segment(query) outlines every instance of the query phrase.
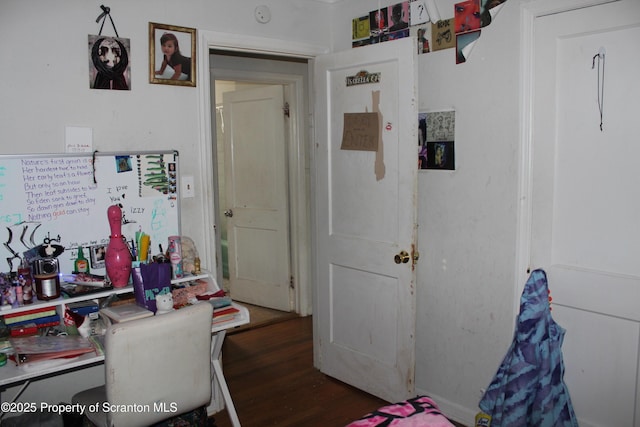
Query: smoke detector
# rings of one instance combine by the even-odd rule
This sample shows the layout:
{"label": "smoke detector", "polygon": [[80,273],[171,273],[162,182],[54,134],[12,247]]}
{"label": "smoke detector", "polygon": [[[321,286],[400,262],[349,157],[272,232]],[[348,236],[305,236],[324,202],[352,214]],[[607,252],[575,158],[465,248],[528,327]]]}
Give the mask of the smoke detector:
{"label": "smoke detector", "polygon": [[254,15],[257,22],[265,24],[271,21],[271,13],[269,7],[265,5],[260,5],[262,6],[257,6],[254,11]]}

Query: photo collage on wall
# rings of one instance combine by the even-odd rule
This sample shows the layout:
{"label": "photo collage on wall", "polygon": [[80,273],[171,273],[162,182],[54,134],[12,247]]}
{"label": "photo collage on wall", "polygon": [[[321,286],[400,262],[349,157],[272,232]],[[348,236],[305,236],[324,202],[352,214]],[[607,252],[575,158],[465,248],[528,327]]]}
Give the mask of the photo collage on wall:
{"label": "photo collage on wall", "polygon": [[451,170],[455,170],[455,152],[454,148],[455,132],[455,111],[442,111],[438,112],[421,112],[418,116],[418,169],[430,169]]}
{"label": "photo collage on wall", "polygon": [[418,55],[445,49],[456,49],[456,64],[465,62],[479,37],[481,28],[489,25],[506,0],[465,0],[455,4],[452,12],[453,18],[445,19],[440,19],[440,12],[435,9],[433,0],[411,0],[379,8],[352,20],[352,48],[394,40],[407,37],[415,38]]}
{"label": "photo collage on wall", "polygon": [[409,37],[409,1],[403,2],[371,11],[366,15],[352,20],[353,29],[352,46],[355,47],[378,43]]}

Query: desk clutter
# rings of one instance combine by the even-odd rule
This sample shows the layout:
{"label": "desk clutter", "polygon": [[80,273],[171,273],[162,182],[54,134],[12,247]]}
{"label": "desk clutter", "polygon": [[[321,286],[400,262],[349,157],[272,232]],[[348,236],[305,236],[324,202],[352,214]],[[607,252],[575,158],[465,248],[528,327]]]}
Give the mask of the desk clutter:
{"label": "desk clutter", "polygon": [[[170,234],[163,242],[152,242],[150,236],[139,226],[134,236],[125,236],[122,232],[123,224],[131,225],[131,221],[124,217],[121,205],[115,204],[108,207],[106,215],[111,233],[100,241],[104,242],[108,236],[108,243],[89,246],[90,260],[85,257],[85,249],[82,245],[66,248],[61,244],[64,240],[60,234],[52,235],[51,231],[47,232],[41,243],[36,242],[35,237],[39,224],[30,231],[29,224],[24,223],[18,240],[12,228],[7,226],[8,238],[3,247],[12,255],[7,260],[11,270],[6,273],[0,273],[0,312],[31,304],[35,301],[46,301],[58,299],[64,292],[68,296],[75,296],[111,288],[121,288],[131,284],[131,270],[147,265],[166,264],[169,279],[178,279],[190,274],[200,274],[200,261],[194,242],[189,238]],[[62,271],[61,266],[68,265],[69,256],[76,259],[67,271]],[[12,242],[19,240],[26,249],[21,253]],[[152,243],[158,244],[159,253],[152,254]],[[20,261],[14,272],[14,260]],[[163,252],[163,243],[167,249]]]}
{"label": "desk clutter", "polygon": [[5,314],[0,321],[0,355],[5,355],[5,358],[0,357],[0,367],[7,360],[19,367],[30,371],[56,366],[88,353],[95,355],[103,355],[102,342],[103,336],[110,325],[161,315],[193,304],[211,304],[213,308],[212,328],[238,319],[242,312],[222,290],[216,289],[216,282],[206,275],[187,277],[179,284],[171,284],[167,292],[153,295],[154,309],[139,303],[133,287],[128,286],[129,293],[113,294],[99,298],[67,303],[62,298],[60,306],[48,305],[27,310]]}
{"label": "desk clutter", "polygon": [[[41,257],[33,261],[26,254],[17,272],[0,273],[0,356],[0,367],[8,359],[19,366],[49,366],[87,353],[102,354],[100,339],[110,325],[165,314],[189,305],[210,303],[213,307],[212,327],[236,320],[241,313],[211,275],[201,272],[197,249],[190,238],[182,236],[169,236],[167,243],[167,252],[162,252],[162,244],[158,244],[159,253],[151,256],[150,237],[140,230],[130,242],[120,234],[120,226],[123,221],[121,207],[112,204],[107,211],[112,233],[103,256],[106,275],[94,274],[86,258],[82,247],[78,248],[74,272],[60,272],[54,253],[58,256],[66,250],[60,246],[52,252],[43,249],[42,253],[50,257],[45,263]],[[50,239],[45,243],[51,246],[55,239]],[[43,269],[48,276],[42,280]]]}

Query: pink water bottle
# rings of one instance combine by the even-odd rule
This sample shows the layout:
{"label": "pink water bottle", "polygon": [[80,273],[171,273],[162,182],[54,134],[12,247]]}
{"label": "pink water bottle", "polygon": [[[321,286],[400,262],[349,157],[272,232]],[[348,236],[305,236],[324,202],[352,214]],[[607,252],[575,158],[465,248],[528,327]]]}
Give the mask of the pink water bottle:
{"label": "pink water bottle", "polygon": [[113,205],[108,208],[107,214],[111,231],[110,238],[106,251],[105,258],[105,266],[107,274],[113,286],[119,288],[124,287],[128,285],[132,267],[132,258],[131,253],[121,234],[122,216],[122,212],[119,206]]}
{"label": "pink water bottle", "polygon": [[181,241],[180,236],[169,236],[168,241],[169,245],[168,252],[169,259],[172,266],[172,278],[174,279],[183,277],[183,270]]}

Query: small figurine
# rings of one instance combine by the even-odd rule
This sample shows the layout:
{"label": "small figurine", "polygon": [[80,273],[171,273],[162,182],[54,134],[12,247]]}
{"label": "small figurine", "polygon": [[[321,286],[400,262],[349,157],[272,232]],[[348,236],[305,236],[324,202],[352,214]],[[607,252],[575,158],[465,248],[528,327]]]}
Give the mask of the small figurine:
{"label": "small figurine", "polygon": [[156,308],[156,315],[165,314],[174,311],[173,304],[173,298],[171,293],[160,294],[155,296]]}
{"label": "small figurine", "polygon": [[196,266],[196,260],[199,260],[199,254],[194,242],[190,237],[186,236],[182,236],[181,239],[182,259],[183,267],[183,272],[187,273],[200,274],[200,268]]}
{"label": "small figurine", "polygon": [[4,289],[2,291],[2,304],[12,306],[17,302],[16,298],[15,289],[12,285],[5,285]]}

